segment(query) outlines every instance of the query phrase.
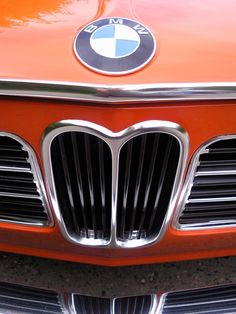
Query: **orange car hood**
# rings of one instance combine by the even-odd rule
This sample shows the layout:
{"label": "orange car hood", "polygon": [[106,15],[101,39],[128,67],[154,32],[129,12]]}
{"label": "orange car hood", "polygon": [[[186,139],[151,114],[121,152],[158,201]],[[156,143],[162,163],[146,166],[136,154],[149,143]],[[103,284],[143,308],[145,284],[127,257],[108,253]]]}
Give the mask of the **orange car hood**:
{"label": "orange car hood", "polygon": [[[236,2],[232,0],[225,1],[215,0],[206,0],[202,1],[194,0],[108,0],[104,1],[90,0],[42,0],[38,1],[20,0],[7,1],[3,0],[0,3],[0,77],[22,79],[78,82],[104,84],[126,84],[172,82],[220,82],[235,81],[236,65],[236,23],[235,16]],[[153,32],[157,43],[157,51],[152,61],[142,69],[132,74],[115,77],[96,73],[83,66],[74,55],[73,46],[75,37],[80,29],[85,25],[96,19],[107,17],[119,17],[132,18],[143,24]]]}

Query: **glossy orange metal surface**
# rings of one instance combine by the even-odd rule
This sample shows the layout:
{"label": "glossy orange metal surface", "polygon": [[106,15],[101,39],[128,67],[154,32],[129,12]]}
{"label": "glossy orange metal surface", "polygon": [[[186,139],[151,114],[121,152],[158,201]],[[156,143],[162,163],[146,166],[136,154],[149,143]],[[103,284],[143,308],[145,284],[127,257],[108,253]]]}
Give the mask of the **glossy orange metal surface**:
{"label": "glossy orange metal surface", "polygon": [[[140,84],[172,82],[225,82],[235,81],[236,65],[236,44],[235,37],[236,31],[235,14],[236,4],[234,0],[223,1],[169,0],[99,0],[43,0],[39,1],[31,0],[0,0],[0,78],[15,78],[19,79],[79,82],[94,84]],[[30,143],[35,150],[42,169],[41,144],[43,132],[51,123],[66,119],[76,119],[85,120],[99,124],[113,131],[118,131],[141,121],[158,119],[178,123],[186,129],[191,139],[189,160],[196,149],[204,142],[218,135],[227,134],[236,134],[236,107],[234,102],[226,101],[158,104],[133,106],[101,106],[65,101],[47,101],[18,98],[2,98],[0,100],[0,130],[17,134]],[[177,231],[170,225],[162,240],[158,243],[148,247],[135,249],[106,249],[86,247],[70,243],[63,237],[56,221],[54,227],[28,227],[0,222],[0,250],[89,263],[109,265],[111,266],[159,262],[230,255],[236,255],[236,227],[218,230],[192,231]],[[157,42],[157,52],[152,61],[141,70],[132,74],[114,77],[101,75],[86,68],[76,58],[73,51],[73,45],[76,34],[86,24],[96,19],[111,16],[131,18],[147,26],[153,33]]]}
{"label": "glossy orange metal surface", "polygon": [[[234,81],[236,68],[235,56],[236,52],[235,35],[236,31],[235,14],[236,4],[234,0],[222,1],[207,0],[203,1],[189,0],[178,1],[174,0],[106,0],[50,0],[36,1],[24,0],[20,1],[14,0],[9,1],[4,0],[0,2],[0,38],[1,42],[0,57],[0,77],[8,77],[32,79],[70,81],[96,83],[118,84],[135,83],[184,82]],[[78,31],[86,24],[98,18],[108,17],[111,16],[119,16],[134,19],[145,25],[153,32],[157,42],[157,53],[153,60],[144,69],[130,75],[115,77],[110,77],[95,73],[83,66],[76,58],[73,51],[73,42]]]}
{"label": "glossy orange metal surface", "polygon": [[[136,107],[132,106],[115,106],[107,108],[100,106],[80,104],[75,102],[35,101],[20,99],[9,99],[5,98],[0,101],[1,123],[1,129],[10,132],[17,134],[30,143],[36,151],[39,162],[42,168],[41,149],[41,142],[43,133],[47,126],[54,122],[66,119],[81,119],[99,124],[114,131],[118,131],[138,122],[153,119],[171,121],[181,125],[188,131],[191,141],[189,159],[194,151],[206,140],[221,134],[236,134],[236,107],[234,102],[219,102],[209,103],[163,104]],[[145,248],[129,249],[113,249],[85,247],[71,243],[64,239],[55,220],[55,226],[51,228],[33,227],[26,227],[0,222],[0,250],[82,262],[109,265],[121,265],[149,263],[229,255],[236,255],[236,228],[229,228],[218,230],[196,231],[176,231],[170,225],[166,233],[160,242]]]}

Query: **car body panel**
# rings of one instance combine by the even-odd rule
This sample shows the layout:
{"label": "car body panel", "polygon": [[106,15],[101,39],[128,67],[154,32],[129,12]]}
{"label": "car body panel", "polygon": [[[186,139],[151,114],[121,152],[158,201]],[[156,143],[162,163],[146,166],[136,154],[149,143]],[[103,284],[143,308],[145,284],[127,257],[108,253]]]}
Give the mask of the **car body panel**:
{"label": "car body panel", "polygon": [[[21,1],[20,7],[17,0],[12,0],[9,4],[5,1],[1,2],[0,19],[0,33],[1,39],[0,62],[0,77],[24,79],[45,80],[107,84],[142,84],[172,82],[220,82],[235,81],[234,73],[236,69],[235,55],[236,51],[235,36],[236,27],[234,14],[236,3],[232,0],[226,2],[207,0],[203,3],[195,0],[174,1],[156,0],[124,1],[126,0],[100,1],[91,0],[85,1],[70,0],[36,1]],[[157,44],[157,51],[155,57],[144,69],[129,75],[115,77],[105,76],[89,70],[78,61],[73,52],[73,42],[79,30],[85,25],[97,19],[106,17],[123,17],[136,20],[149,28],[154,34]]]}

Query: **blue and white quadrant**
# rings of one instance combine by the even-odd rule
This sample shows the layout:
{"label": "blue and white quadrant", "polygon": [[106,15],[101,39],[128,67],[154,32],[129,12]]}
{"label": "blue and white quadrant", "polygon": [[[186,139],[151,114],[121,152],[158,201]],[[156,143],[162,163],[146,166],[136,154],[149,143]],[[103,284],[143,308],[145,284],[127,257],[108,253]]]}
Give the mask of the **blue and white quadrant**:
{"label": "blue and white quadrant", "polygon": [[105,25],[99,28],[94,32],[90,38],[90,44],[93,50],[98,54],[104,57],[111,58],[122,58],[130,55],[135,52],[138,48],[140,44],[140,39],[139,35],[133,28],[120,24],[111,24],[109,25]]}

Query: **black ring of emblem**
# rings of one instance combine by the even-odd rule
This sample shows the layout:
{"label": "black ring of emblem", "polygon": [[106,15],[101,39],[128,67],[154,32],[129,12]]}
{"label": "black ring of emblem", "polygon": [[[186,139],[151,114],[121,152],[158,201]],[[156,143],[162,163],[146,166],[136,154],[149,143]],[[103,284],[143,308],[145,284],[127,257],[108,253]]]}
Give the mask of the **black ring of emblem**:
{"label": "black ring of emblem", "polygon": [[[111,75],[116,75],[127,74],[138,70],[146,65],[153,57],[156,51],[156,42],[154,37],[150,31],[144,26],[136,21],[124,18],[116,17],[111,17],[109,18],[97,20],[85,26],[77,35],[75,39],[74,46],[74,50],[75,54],[82,64],[95,71],[101,73]],[[99,54],[94,51],[90,44],[90,37],[92,36],[93,32],[90,33],[85,31],[88,27],[96,26],[97,27],[94,31],[105,25],[116,24],[114,23],[110,23],[110,20],[116,21],[120,19],[123,21],[123,25],[128,26],[135,30],[138,34],[140,38],[140,44],[138,48],[134,52],[127,56],[118,58],[111,58],[105,57]],[[142,29],[146,34],[139,33],[139,31],[133,28],[138,24],[139,30]]]}

